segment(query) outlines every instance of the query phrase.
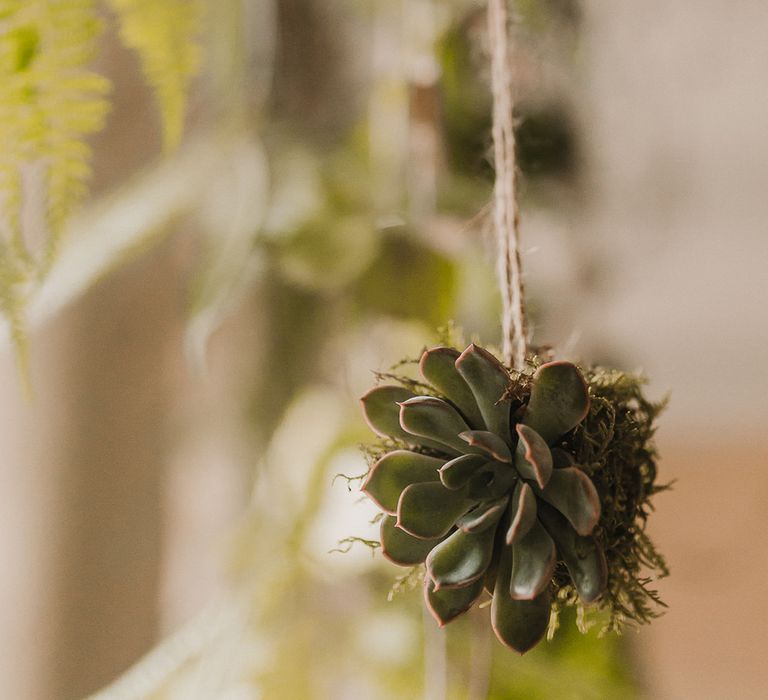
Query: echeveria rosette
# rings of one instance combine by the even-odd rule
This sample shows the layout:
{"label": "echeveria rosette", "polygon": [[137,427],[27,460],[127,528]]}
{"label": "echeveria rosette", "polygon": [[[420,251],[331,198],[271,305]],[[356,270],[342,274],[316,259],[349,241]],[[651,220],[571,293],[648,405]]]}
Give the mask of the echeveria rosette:
{"label": "echeveria rosette", "polygon": [[606,588],[607,568],[604,553],[592,533],[600,517],[600,500],[591,480],[562,447],[562,438],[582,422],[590,408],[587,384],[575,364],[556,361],[540,366],[532,377],[528,402],[515,404],[507,395],[511,381],[509,373],[491,353],[473,344],[462,353],[444,346],[425,351],[420,362],[421,375],[436,395],[418,395],[401,386],[378,386],[361,398],[366,421],[379,436],[391,438],[404,447],[387,453],[372,466],[361,488],[385,513],[380,526],[383,555],[398,565],[426,564],[424,592],[427,605],[441,627],[470,608],[486,588],[492,595],[492,624],[498,639],[522,654],[543,637],[549,623],[554,572],[558,561],[564,562],[576,591],[585,603],[596,601]]}

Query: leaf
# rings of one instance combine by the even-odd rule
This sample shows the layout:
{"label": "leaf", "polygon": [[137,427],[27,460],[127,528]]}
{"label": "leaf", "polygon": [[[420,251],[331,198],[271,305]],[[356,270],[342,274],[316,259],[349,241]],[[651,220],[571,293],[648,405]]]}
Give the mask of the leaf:
{"label": "leaf", "polygon": [[593,536],[579,536],[564,517],[555,509],[543,502],[539,509],[539,516],[544,526],[554,540],[560,556],[565,563],[578,594],[585,603],[593,602],[599,598],[607,587],[607,563],[604,551]]}
{"label": "leaf", "polygon": [[400,319],[416,319],[422,321],[429,327],[439,326],[454,315],[460,265],[457,261],[438,251],[410,232],[393,227],[380,232],[380,250],[368,269],[362,273],[351,295],[365,317],[384,315]]}
{"label": "leaf", "polygon": [[496,524],[500,519],[508,503],[509,498],[505,496],[496,500],[484,502],[460,518],[457,522],[457,527],[466,533],[477,533],[489,528]]}
{"label": "leaf", "polygon": [[495,434],[488,431],[476,430],[461,432],[459,437],[472,447],[478,448],[494,459],[501,462],[512,463],[512,455],[509,446],[499,437]]}
{"label": "leaf", "polygon": [[515,541],[512,546],[513,563],[510,581],[510,595],[516,600],[532,600],[542,593],[549,585],[554,574],[556,559],[556,552],[555,543],[538,520],[534,520],[527,533]]}
{"label": "leaf", "polygon": [[439,470],[439,478],[443,485],[450,489],[454,490],[462,488],[467,485],[471,477],[479,471],[487,462],[487,458],[481,455],[468,454],[457,457],[445,463]]}
{"label": "leaf", "polygon": [[480,500],[498,499],[508,494],[517,480],[517,475],[514,469],[509,465],[494,461],[486,463],[475,475],[471,477],[467,485],[469,497]]}
{"label": "leaf", "polygon": [[435,591],[434,582],[429,576],[425,576],[424,589],[425,602],[428,609],[438,623],[442,627],[470,608],[482,593],[484,580],[480,579],[463,588],[443,588]]}
{"label": "leaf", "polygon": [[403,490],[411,484],[439,480],[438,469],[443,465],[444,460],[405,450],[396,450],[385,455],[373,465],[361,486],[361,491],[365,492],[383,511],[395,515],[399,499]]}
{"label": "leaf", "polygon": [[[277,269],[266,263],[267,252],[255,243],[273,196],[272,176],[263,146],[258,140],[246,135],[230,135],[223,137],[217,135],[207,146],[226,166],[214,171],[210,162],[196,162],[193,166],[209,173],[206,180],[197,192],[188,189],[186,195],[195,208],[195,222],[204,237],[199,243],[198,264],[191,270],[187,293],[187,318],[184,343],[188,361],[201,375],[205,374],[209,341],[225,319],[234,313],[259,277],[266,289],[268,278],[277,276]],[[303,361],[300,356],[317,351],[317,346],[310,338],[313,330],[298,317],[310,313],[315,328],[322,325],[327,334],[327,328],[308,305],[292,314],[280,315],[281,311],[271,303],[287,287],[284,276],[265,296],[263,303],[278,319],[289,319],[294,328],[277,328],[278,323],[272,323],[268,345],[295,348],[295,342],[303,342],[309,347],[292,355],[291,360]],[[280,306],[291,306],[303,293],[292,284],[287,299],[279,302]],[[176,163],[191,156],[200,146],[190,144],[174,159]],[[164,216],[169,218],[176,202],[170,197],[165,203]],[[278,383],[283,387],[284,379],[279,372],[264,381]],[[291,335],[301,339],[288,345],[279,345],[284,337]],[[268,411],[273,409],[272,405],[263,407]],[[149,221],[141,223],[150,228]]]}
{"label": "leaf", "polygon": [[[424,445],[444,452],[448,449],[441,443],[425,438],[419,438],[405,431],[400,424],[400,403],[416,396],[413,392],[400,386],[384,385],[375,388],[366,393],[360,400],[364,417],[368,425],[377,435],[398,439],[413,445]],[[456,451],[450,450],[451,455]]]}
{"label": "leaf", "polygon": [[[43,0],[3,2],[0,41],[0,206],[0,310],[5,317],[17,354],[21,373],[25,376],[27,360],[26,311],[31,291],[47,273],[58,254],[66,221],[87,192],[92,151],[88,137],[102,129],[109,109],[107,95],[111,86],[109,81],[92,70],[91,63],[98,47],[103,26],[92,0],[74,2],[50,2]],[[37,212],[31,220],[23,212]]]}
{"label": "leaf", "polygon": [[413,435],[435,441],[443,445],[447,449],[458,454],[472,451],[458,435],[469,428],[454,407],[441,399],[427,396],[417,396],[400,403],[400,425],[407,432]]}
{"label": "leaf", "polygon": [[380,527],[380,538],[382,549],[382,554],[393,563],[403,566],[409,566],[423,563],[431,549],[440,542],[442,538],[428,539],[415,538],[396,526],[397,517],[385,514]]}
{"label": "leaf", "polygon": [[518,482],[509,504],[510,520],[510,524],[505,537],[506,544],[509,545],[522,538],[530,529],[536,520],[537,510],[536,498],[530,486],[523,482]]}
{"label": "leaf", "polygon": [[519,437],[515,455],[515,467],[523,478],[536,480],[540,488],[544,488],[549,480],[553,469],[553,458],[548,446],[542,437],[534,430],[526,425],[518,424],[515,429]]}
{"label": "leaf", "polygon": [[189,84],[199,67],[201,50],[197,40],[201,27],[202,3],[198,0],[110,0],[110,4],[117,15],[120,25],[120,35],[124,44],[137,52],[147,81],[154,91],[161,111],[164,141],[167,151],[176,148],[182,134]]}
{"label": "leaf", "polygon": [[589,535],[599,521],[601,510],[599,498],[593,482],[583,471],[576,467],[570,467],[554,470],[546,488],[538,492],[541,498],[555,507],[570,521],[578,534],[583,535]]}
{"label": "leaf", "polygon": [[512,563],[512,547],[504,547],[500,558],[491,607],[491,624],[499,641],[521,654],[533,648],[543,637],[548,627],[551,607],[551,596],[549,586],[534,600],[514,600],[509,593]]}
{"label": "leaf", "polygon": [[553,444],[557,439],[577,426],[587,415],[589,408],[588,388],[583,376],[576,366],[567,362],[553,362],[542,365],[534,374],[531,395],[522,422],[539,433],[548,445]]}
{"label": "leaf", "polygon": [[424,352],[419,365],[421,373],[425,380],[434,387],[457,407],[469,425],[474,429],[482,429],[486,427],[474,396],[471,390],[456,368],[455,363],[460,354],[457,350],[447,347],[435,347]]}
{"label": "leaf", "polygon": [[493,550],[494,530],[488,529],[470,534],[458,529],[446,539],[431,550],[426,560],[427,573],[435,583],[435,589],[463,587],[481,578],[485,572],[491,560]]}
{"label": "leaf", "polygon": [[429,482],[425,483],[413,484],[404,489],[399,500],[397,512],[397,525],[413,536],[425,539],[441,537],[447,534],[458,518],[466,512],[472,504],[467,498],[464,490],[455,491],[447,489],[439,482]]}
{"label": "leaf", "polygon": [[496,434],[507,442],[511,442],[510,423],[510,401],[501,399],[508,387],[510,381],[508,372],[494,356],[481,347],[472,344],[456,359],[455,367],[468,384],[474,396],[488,430]]}

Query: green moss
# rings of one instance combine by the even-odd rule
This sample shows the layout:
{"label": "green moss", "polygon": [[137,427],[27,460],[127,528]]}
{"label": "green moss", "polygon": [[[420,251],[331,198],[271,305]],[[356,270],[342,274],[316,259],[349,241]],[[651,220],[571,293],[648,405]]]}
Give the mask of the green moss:
{"label": "green moss", "polygon": [[[591,404],[588,416],[565,440],[566,446],[595,484],[601,499],[602,513],[595,535],[603,545],[608,559],[609,578],[608,589],[599,607],[608,614],[602,630],[619,632],[626,623],[646,624],[659,615],[664,605],[651,585],[654,580],[666,576],[669,572],[665,561],[646,532],[646,521],[652,509],[652,496],[669,488],[668,484],[660,485],[657,481],[657,455],[653,442],[656,420],[667,401],[651,402],[642,394],[646,380],[642,376],[599,367],[586,370],[585,375],[590,388]],[[576,599],[574,594],[567,599]]]}

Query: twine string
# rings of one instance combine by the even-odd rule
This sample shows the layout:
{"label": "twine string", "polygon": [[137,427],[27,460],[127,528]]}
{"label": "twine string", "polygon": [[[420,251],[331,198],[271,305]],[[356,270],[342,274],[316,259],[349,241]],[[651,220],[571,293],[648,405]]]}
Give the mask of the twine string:
{"label": "twine string", "polygon": [[488,0],[488,24],[491,59],[491,84],[493,100],[493,119],[492,132],[494,148],[495,177],[494,192],[494,217],[497,246],[497,273],[502,302],[502,354],[506,365],[523,369],[527,352],[527,324],[525,315],[519,227],[520,223],[517,194],[516,148],[513,117],[513,103],[509,57],[508,13],[505,0]]}

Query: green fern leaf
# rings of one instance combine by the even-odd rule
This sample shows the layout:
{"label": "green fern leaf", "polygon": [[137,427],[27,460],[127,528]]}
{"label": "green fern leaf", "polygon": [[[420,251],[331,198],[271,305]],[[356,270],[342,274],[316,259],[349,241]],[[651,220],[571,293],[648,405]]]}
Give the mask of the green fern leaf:
{"label": "green fern leaf", "polygon": [[200,64],[200,47],[196,39],[200,29],[202,6],[201,0],[108,0],[111,6],[118,17],[121,37],[125,45],[137,51],[147,80],[154,91],[160,108],[163,124],[163,139],[166,150],[172,150],[179,142],[183,129],[189,84]]}
{"label": "green fern leaf", "polygon": [[88,69],[101,28],[95,8],[95,0],[0,0],[0,308],[8,320],[18,349],[22,349],[24,297],[27,289],[47,271],[56,254],[66,218],[84,194],[90,171],[90,149],[85,142],[86,137],[102,128],[109,107],[105,95],[111,86],[106,79]]}

